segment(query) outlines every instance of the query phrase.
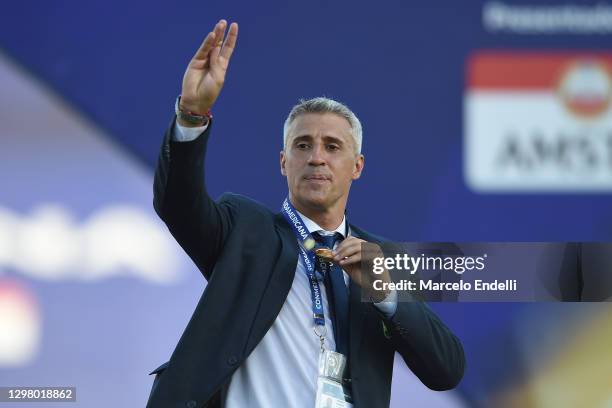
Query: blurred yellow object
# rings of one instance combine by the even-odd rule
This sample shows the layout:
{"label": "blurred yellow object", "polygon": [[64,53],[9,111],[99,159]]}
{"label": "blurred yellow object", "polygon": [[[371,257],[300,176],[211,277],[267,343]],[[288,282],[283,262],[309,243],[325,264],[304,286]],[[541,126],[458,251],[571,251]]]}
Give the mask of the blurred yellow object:
{"label": "blurred yellow object", "polygon": [[315,247],[315,241],[314,239],[309,237],[309,238],[306,239],[303,244],[305,249],[309,251],[310,250]]}
{"label": "blurred yellow object", "polygon": [[499,407],[544,408],[573,408],[580,407],[607,408],[612,407],[612,305],[604,304],[601,310],[577,327],[568,328],[566,341],[548,362],[544,363],[539,369],[512,389],[506,390],[495,398],[491,406]]}

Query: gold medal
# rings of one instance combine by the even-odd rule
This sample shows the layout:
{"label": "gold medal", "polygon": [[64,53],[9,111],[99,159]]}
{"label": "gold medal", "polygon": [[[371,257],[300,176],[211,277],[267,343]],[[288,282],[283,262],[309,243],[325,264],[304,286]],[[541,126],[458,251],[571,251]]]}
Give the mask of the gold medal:
{"label": "gold medal", "polygon": [[333,252],[331,249],[327,248],[319,248],[315,250],[315,255],[320,258],[329,261],[333,261]]}

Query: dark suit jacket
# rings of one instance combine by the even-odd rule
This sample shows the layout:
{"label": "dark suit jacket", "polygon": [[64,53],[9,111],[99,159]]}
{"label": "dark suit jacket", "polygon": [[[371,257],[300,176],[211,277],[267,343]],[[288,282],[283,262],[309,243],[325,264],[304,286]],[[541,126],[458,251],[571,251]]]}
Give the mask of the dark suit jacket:
{"label": "dark suit jacket", "polygon": [[[225,194],[216,202],[209,197],[203,180],[205,151],[212,125],[193,142],[171,142],[172,123],[165,136],[154,180],[154,207],[175,238],[201,271],[209,283],[168,363],[153,372],[158,375],[147,405],[151,408],[222,406],[231,376],[260,342],[279,314],[291,287],[298,259],[298,245],[295,235],[281,214],[272,212],[260,203],[238,194]],[[387,321],[372,304],[361,301],[360,287],[350,282],[350,361],[353,397],[357,407],[377,408],[389,406],[394,351],[398,351],[412,371],[432,390],[446,390],[455,387],[462,377],[464,369],[464,354],[460,342],[423,302],[400,303],[393,318]],[[381,242],[378,238],[350,224],[353,235],[368,241]],[[390,330],[390,338],[386,338],[381,327],[384,319]]]}
{"label": "dark suit jacket", "polygon": [[612,242],[552,242],[546,244],[540,256],[538,268],[539,274],[539,280],[535,288],[535,294],[538,300],[553,301],[571,301],[594,302],[608,301],[612,300]]}

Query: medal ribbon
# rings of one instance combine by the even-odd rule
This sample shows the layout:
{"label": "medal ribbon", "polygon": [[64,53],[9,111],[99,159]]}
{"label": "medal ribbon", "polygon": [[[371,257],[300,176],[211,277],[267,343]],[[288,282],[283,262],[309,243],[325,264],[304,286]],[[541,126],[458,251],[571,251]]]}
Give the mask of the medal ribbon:
{"label": "medal ribbon", "polygon": [[310,285],[313,319],[316,326],[325,326],[325,318],[319,282],[315,268],[316,257],[313,251],[311,250],[314,245],[314,241],[302,219],[288,199],[286,198],[282,205],[282,213],[292,228],[299,242],[299,250],[305,266]]}

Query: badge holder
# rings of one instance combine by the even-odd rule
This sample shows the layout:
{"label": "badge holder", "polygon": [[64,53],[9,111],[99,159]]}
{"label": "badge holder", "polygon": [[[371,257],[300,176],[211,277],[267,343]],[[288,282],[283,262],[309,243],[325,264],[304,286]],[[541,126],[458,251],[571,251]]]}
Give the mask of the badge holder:
{"label": "badge holder", "polygon": [[320,334],[314,331],[321,340],[321,353],[319,357],[319,362],[317,384],[317,390],[315,402],[315,408],[353,408],[352,398],[349,389],[343,386],[343,377],[346,367],[346,356],[340,353],[334,351],[328,350],[323,347],[325,333]]}

